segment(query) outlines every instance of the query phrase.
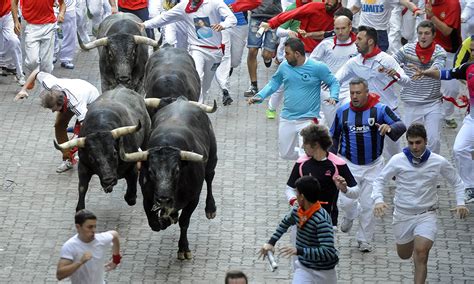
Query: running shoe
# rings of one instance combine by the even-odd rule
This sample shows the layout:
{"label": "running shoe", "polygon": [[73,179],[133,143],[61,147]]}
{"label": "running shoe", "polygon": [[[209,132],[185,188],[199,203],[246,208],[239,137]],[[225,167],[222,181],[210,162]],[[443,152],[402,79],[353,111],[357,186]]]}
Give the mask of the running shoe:
{"label": "running shoe", "polygon": [[345,217],[343,217],[342,220],[340,227],[340,230],[345,233],[349,232],[351,229],[353,224],[353,220],[351,220]]}
{"label": "running shoe", "polygon": [[453,119],[445,119],[446,126],[449,128],[453,128],[454,129],[458,127],[456,126],[458,126],[456,121],[453,117]]}
{"label": "running shoe", "polygon": [[17,74],[15,78],[17,82],[20,86],[24,86],[26,82],[25,77],[26,76],[22,74],[18,76]]}
{"label": "running shoe", "polygon": [[275,119],[276,115],[276,110],[267,109],[266,111],[266,115],[267,119]]}
{"label": "running shoe", "polygon": [[474,188],[466,188],[465,193],[465,201],[466,205],[468,203],[473,203],[474,201]]}
{"label": "running shoe", "polygon": [[229,90],[224,89],[223,92],[223,96],[222,101],[224,106],[231,105],[231,104],[233,101],[233,100],[230,95],[228,91]]}
{"label": "running shoe", "polygon": [[73,168],[73,166],[72,162],[69,159],[62,161],[62,163],[57,167],[56,171],[57,173],[61,173],[69,170]]}
{"label": "running shoe", "polygon": [[61,67],[62,67],[66,69],[74,69],[75,66],[74,65],[72,62],[66,61],[68,62],[63,62],[61,63]]}
{"label": "running shoe", "polygon": [[362,252],[369,252],[373,251],[374,248],[373,248],[372,244],[371,244],[367,242],[362,242],[360,241],[358,242],[359,246],[359,251]]}
{"label": "running shoe", "polygon": [[264,59],[264,63],[267,68],[271,67],[272,63],[272,59],[268,60],[270,61],[265,61]]}
{"label": "running shoe", "polygon": [[244,92],[244,96],[247,97],[251,97],[255,96],[258,92],[258,91],[257,87],[256,87],[252,85],[251,85],[248,90]]}

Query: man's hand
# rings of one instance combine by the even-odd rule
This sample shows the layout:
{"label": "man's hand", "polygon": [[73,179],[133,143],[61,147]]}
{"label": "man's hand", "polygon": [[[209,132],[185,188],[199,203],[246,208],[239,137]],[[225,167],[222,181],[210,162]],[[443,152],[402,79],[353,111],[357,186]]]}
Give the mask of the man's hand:
{"label": "man's hand", "polygon": [[469,210],[464,205],[460,205],[453,208],[449,210],[451,211],[455,211],[456,213],[456,215],[458,215],[460,219],[465,219],[469,214]]}
{"label": "man's hand", "polygon": [[86,251],[88,252],[85,252],[81,258],[80,263],[81,261],[81,265],[85,263],[91,259],[92,257],[92,253],[90,251]]}
{"label": "man's hand", "polygon": [[259,29],[261,28],[265,28],[264,29],[265,32],[270,29],[270,25],[266,22],[261,22],[260,27],[259,25]]}
{"label": "man's hand", "polygon": [[247,100],[248,105],[252,105],[253,104],[262,102],[262,98],[257,95],[256,95],[252,97]]}
{"label": "man's hand", "polygon": [[286,257],[290,257],[296,255],[297,255],[297,249],[294,247],[290,247],[286,246],[279,249],[279,255]]}
{"label": "man's hand", "polygon": [[391,127],[387,124],[381,124],[381,125],[377,123],[375,123],[375,126],[379,128],[378,129],[380,133],[381,136],[385,136],[384,135],[391,132]]}
{"label": "man's hand", "polygon": [[385,214],[385,210],[389,208],[389,207],[386,203],[382,202],[375,204],[374,211],[374,215],[377,217],[383,217]]}
{"label": "man's hand", "polygon": [[412,77],[413,80],[418,80],[422,78],[424,76],[423,72],[424,71],[416,66],[417,65],[411,64],[407,64],[407,67],[414,70],[415,72],[413,76]]}
{"label": "man's hand", "polygon": [[114,14],[118,13],[119,12],[117,6],[111,6],[111,13]]}
{"label": "man's hand", "polygon": [[20,36],[21,32],[21,27],[22,29],[21,23],[18,21],[16,21],[14,25],[14,31],[17,36]]}
{"label": "man's hand", "polygon": [[112,260],[109,262],[105,265],[104,265],[106,273],[107,272],[115,269],[118,265],[113,262],[113,260]]}
{"label": "man's hand", "polygon": [[425,12],[427,19],[430,19],[434,15],[432,11],[432,7],[431,3],[427,2],[425,5]]}
{"label": "man's hand", "polygon": [[268,251],[274,252],[274,246],[267,243],[265,243],[262,247],[259,252],[259,256],[258,259],[262,258],[264,260],[266,256]]}
{"label": "man's hand", "polygon": [[397,71],[395,69],[391,69],[383,67],[379,67],[378,70],[381,73],[385,73],[389,76],[393,77],[397,77],[399,76]]}
{"label": "man's hand", "polygon": [[57,20],[58,23],[63,23],[64,21],[65,14],[60,12],[58,15]]}
{"label": "man's hand", "polygon": [[297,29],[297,32],[304,38],[305,38],[309,35],[308,34],[305,30],[299,29]]}
{"label": "man's hand", "polygon": [[17,94],[14,99],[14,101],[17,101],[21,99],[28,98],[28,96],[29,96],[27,92],[23,90],[20,90]]}
{"label": "man's hand", "polygon": [[214,24],[210,25],[211,29],[217,32],[220,32],[225,29],[222,25],[218,24]]}
{"label": "man's hand", "polygon": [[338,189],[344,193],[348,192],[347,191],[347,183],[343,176],[338,175],[336,177],[335,175],[333,179],[337,189]]}
{"label": "man's hand", "polygon": [[335,99],[331,98],[327,98],[329,99],[325,99],[324,101],[331,105],[335,105],[337,103]]}

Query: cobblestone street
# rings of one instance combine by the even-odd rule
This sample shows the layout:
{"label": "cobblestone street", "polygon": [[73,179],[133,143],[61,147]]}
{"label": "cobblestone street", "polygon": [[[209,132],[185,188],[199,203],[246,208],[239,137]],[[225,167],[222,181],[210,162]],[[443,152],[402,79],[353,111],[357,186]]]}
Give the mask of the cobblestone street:
{"label": "cobblestone street", "polygon": [[[223,283],[225,274],[230,269],[243,270],[249,277],[250,283],[290,283],[292,276],[290,260],[276,256],[280,268],[271,273],[267,261],[257,260],[257,251],[270,237],[280,220],[289,209],[284,193],[285,185],[293,164],[278,158],[277,145],[277,132],[278,120],[268,120],[265,116],[265,104],[248,106],[242,93],[249,87],[245,53],[241,65],[233,72],[230,92],[235,102],[230,106],[222,106],[220,92],[214,83],[208,102],[217,99],[218,111],[210,115],[217,138],[219,160],[213,185],[217,208],[217,218],[207,221],[204,210],[205,188],[202,193],[200,203],[192,216],[188,234],[193,259],[189,261],[176,260],[180,226],[174,225],[162,232],[154,232],[149,228],[142,204],[142,196],[139,190],[136,206],[129,207],[124,200],[125,183],[122,179],[111,194],[102,192],[97,177],[93,177],[86,199],[86,208],[96,213],[98,220],[98,232],[114,229],[121,235],[122,264],[116,270],[106,274],[107,283]],[[74,216],[77,199],[77,168],[58,175],[55,170],[61,159],[60,152],[53,147],[54,131],[54,114],[40,106],[37,93],[17,103],[12,100],[19,88],[11,76],[0,78],[0,283],[47,283],[56,281],[56,268],[62,243],[75,234]],[[474,283],[474,205],[468,205],[472,215],[466,220],[458,220],[449,210],[455,206],[454,190],[442,179],[439,191],[438,235],[430,255],[428,274],[428,283]],[[363,254],[358,251],[354,236],[356,225],[349,234],[338,232],[336,245],[340,253],[340,262],[337,267],[339,283],[413,283],[413,272],[411,260],[402,260],[397,257],[393,237],[390,213],[377,221],[374,252]],[[100,82],[97,50],[86,52],[78,51],[75,70],[62,69],[57,62],[53,75],[87,80],[100,89]],[[443,128],[441,153],[452,162],[452,146],[457,130]],[[276,67],[267,68],[259,61],[259,87],[263,86]],[[276,246],[290,244],[287,234]],[[393,186],[386,196],[393,198]],[[458,112],[459,128],[463,120]]]}

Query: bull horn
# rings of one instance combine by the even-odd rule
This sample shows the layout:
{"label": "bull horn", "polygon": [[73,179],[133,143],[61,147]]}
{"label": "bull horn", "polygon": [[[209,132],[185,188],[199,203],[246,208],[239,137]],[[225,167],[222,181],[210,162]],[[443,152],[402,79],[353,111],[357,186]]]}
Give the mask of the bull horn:
{"label": "bull horn", "polygon": [[203,162],[204,160],[204,159],[203,155],[198,154],[193,152],[187,151],[180,151],[180,154],[181,160],[199,162]]}
{"label": "bull horn", "polygon": [[79,40],[79,44],[82,50],[88,50],[101,46],[106,46],[108,43],[108,38],[106,37],[98,39],[97,39],[86,44],[82,43],[82,40]]}
{"label": "bull horn", "polygon": [[149,45],[154,47],[158,47],[159,45],[158,41],[150,39],[150,38],[143,36],[134,35],[134,40],[136,44],[144,44]]}
{"label": "bull horn", "polygon": [[133,162],[146,161],[148,158],[148,151],[141,151],[130,153],[125,153],[123,147],[120,147],[120,157],[123,161],[128,162]]}
{"label": "bull horn", "polygon": [[160,106],[161,99],[155,98],[146,98],[145,101],[146,106],[152,108],[158,108],[159,104]]}
{"label": "bull horn", "polygon": [[54,147],[58,150],[65,150],[70,149],[75,147],[84,148],[85,144],[85,137],[80,137],[82,138],[76,138],[61,144],[58,144],[55,139],[54,142]]}
{"label": "bull horn", "polygon": [[217,109],[217,104],[215,99],[212,107],[198,102],[193,101],[189,101],[189,103],[197,106],[203,110],[208,113],[214,113]]}
{"label": "bull horn", "polygon": [[140,120],[136,126],[131,126],[121,127],[111,130],[111,133],[114,139],[116,139],[125,135],[134,133],[140,130],[141,128],[141,122]]}

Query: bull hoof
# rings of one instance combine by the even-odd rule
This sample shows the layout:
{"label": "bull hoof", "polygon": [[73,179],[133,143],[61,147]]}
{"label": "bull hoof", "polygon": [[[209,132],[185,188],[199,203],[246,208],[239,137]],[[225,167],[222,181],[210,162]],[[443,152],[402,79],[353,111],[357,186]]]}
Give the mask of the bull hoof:
{"label": "bull hoof", "polygon": [[136,196],[132,197],[127,197],[125,194],[124,198],[128,205],[130,206],[134,206],[136,203]]}
{"label": "bull hoof", "polygon": [[188,260],[192,259],[192,253],[189,251],[185,252],[178,252],[177,256],[178,260],[183,260],[187,259]]}
{"label": "bull hoof", "polygon": [[177,258],[179,259],[177,260],[185,260],[185,257],[184,252],[178,252]]}
{"label": "bull hoof", "polygon": [[185,252],[184,254],[185,258],[189,260],[192,259],[192,254],[189,250],[189,252]]}
{"label": "bull hoof", "polygon": [[216,212],[206,212],[206,216],[208,220],[213,219],[216,217]]}

